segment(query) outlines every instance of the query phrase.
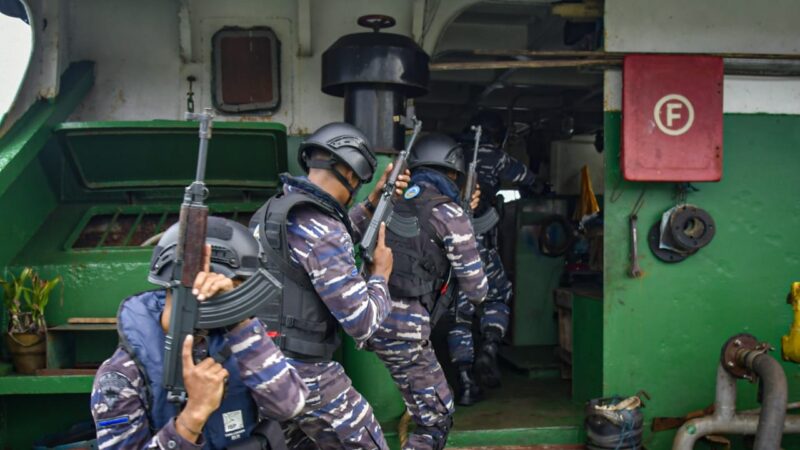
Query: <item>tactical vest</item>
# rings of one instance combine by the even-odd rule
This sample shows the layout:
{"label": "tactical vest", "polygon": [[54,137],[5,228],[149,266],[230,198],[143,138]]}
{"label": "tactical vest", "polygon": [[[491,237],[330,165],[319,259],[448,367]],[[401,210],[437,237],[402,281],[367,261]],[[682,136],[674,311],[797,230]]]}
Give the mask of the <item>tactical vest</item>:
{"label": "tactical vest", "polygon": [[339,217],[334,208],[317,198],[301,191],[274,196],[254,214],[251,226],[258,225],[258,237],[264,253],[262,259],[265,268],[283,283],[283,295],[272,302],[265,305],[259,316],[271,332],[277,333],[272,339],[287,357],[309,362],[330,361],[341,342],[339,324],[313,287],[308,273],[291,261],[287,237],[287,227],[288,215],[293,208],[300,205],[310,205],[339,221],[350,219]]}
{"label": "tactical vest", "polygon": [[[165,304],[165,291],[147,291],[128,298],[121,303],[118,315],[118,329],[121,347],[129,354],[145,378],[145,387],[148,398],[145,406],[152,433],[156,433],[179,413],[177,405],[166,400],[167,393],[163,386],[163,366],[165,335],[161,326],[160,318]],[[242,382],[237,364],[234,358],[229,358],[222,364],[229,373],[225,395],[220,406],[209,418],[203,430],[203,434],[206,441],[205,449],[223,449],[236,444],[249,437],[259,421],[258,409],[246,385]],[[215,354],[227,345],[225,338],[221,331],[212,331],[207,338],[209,354]]]}
{"label": "tactical vest", "polygon": [[451,201],[448,197],[440,194],[434,188],[414,185],[422,190],[413,198],[404,197],[395,203],[393,214],[417,217],[420,225],[420,233],[415,239],[402,237],[388,229],[386,233],[386,245],[391,248],[394,260],[392,272],[388,284],[392,298],[410,298],[419,300],[428,310],[432,311],[434,303],[443,285],[450,266],[441,241],[430,222],[433,208]]}

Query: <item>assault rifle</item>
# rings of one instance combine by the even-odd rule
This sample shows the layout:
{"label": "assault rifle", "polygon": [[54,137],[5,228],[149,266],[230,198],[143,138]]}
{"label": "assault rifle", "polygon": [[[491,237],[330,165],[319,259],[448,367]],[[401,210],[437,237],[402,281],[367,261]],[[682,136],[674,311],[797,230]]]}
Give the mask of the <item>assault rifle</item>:
{"label": "assault rifle", "polygon": [[495,208],[491,207],[480,217],[474,217],[471,205],[472,196],[475,191],[477,182],[477,169],[478,155],[482,130],[481,125],[471,126],[471,130],[475,132],[473,156],[468,168],[467,178],[464,195],[462,201],[462,207],[468,215],[472,223],[475,235],[481,235],[492,229],[499,221],[500,217]]}
{"label": "assault rifle", "polygon": [[398,154],[393,163],[393,169],[383,187],[382,193],[371,220],[364,234],[360,243],[364,260],[368,263],[372,262],[381,222],[385,222],[386,226],[401,237],[412,238],[419,234],[419,225],[416,217],[405,217],[393,214],[393,204],[392,199],[394,195],[396,183],[399,176],[406,169],[406,161],[410,151],[421,129],[422,123],[415,116],[407,117],[396,116],[394,120],[401,123],[413,129],[412,134],[405,148]]}
{"label": "assault rifle", "polygon": [[[186,113],[186,120],[198,120],[200,144],[195,180],[185,190],[179,217],[179,233],[172,282],[172,307],[168,332],[165,341],[163,384],[170,402],[183,403],[187,400],[182,371],[182,344],[186,337],[199,329],[213,329],[235,324],[255,315],[263,304],[273,296],[282,294],[282,284],[263,268],[234,290],[200,303],[191,291],[197,275],[203,268],[204,260],[203,256],[206,238],[208,209],[204,203],[208,190],[204,182],[208,147],[211,136],[213,114],[211,108],[206,108],[203,113]],[[213,356],[221,363],[230,355],[230,349]]]}

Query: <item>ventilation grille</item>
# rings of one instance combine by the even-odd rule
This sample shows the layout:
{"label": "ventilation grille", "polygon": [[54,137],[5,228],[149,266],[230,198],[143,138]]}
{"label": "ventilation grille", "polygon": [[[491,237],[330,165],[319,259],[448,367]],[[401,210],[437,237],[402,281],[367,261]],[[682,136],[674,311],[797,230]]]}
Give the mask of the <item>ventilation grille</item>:
{"label": "ventilation grille", "polygon": [[[141,212],[135,213],[117,211],[109,213],[100,213],[91,216],[68,248],[79,250],[133,247],[143,246],[150,238],[159,234],[167,229],[178,221],[179,214],[175,211],[155,212]],[[237,211],[233,212],[213,212],[214,216],[228,218],[248,226],[252,212]],[[149,242],[151,246],[156,242]]]}

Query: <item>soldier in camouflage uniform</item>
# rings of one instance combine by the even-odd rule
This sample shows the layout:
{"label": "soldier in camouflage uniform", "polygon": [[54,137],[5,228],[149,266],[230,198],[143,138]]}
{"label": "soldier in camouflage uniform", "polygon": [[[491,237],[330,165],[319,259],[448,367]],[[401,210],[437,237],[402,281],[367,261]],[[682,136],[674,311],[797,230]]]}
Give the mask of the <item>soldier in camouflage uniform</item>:
{"label": "soldier in camouflage uniform", "polygon": [[[459,293],[455,311],[455,324],[450,330],[448,338],[451,360],[460,367],[471,366],[474,359],[476,375],[483,384],[490,387],[499,386],[500,374],[497,364],[498,347],[508,329],[510,310],[509,303],[513,293],[512,285],[505,272],[495,243],[498,231],[496,227],[477,238],[488,281],[489,291],[485,302],[481,305],[478,314],[480,318],[481,346],[475,358],[472,325],[475,309],[463,291]],[[500,115],[492,111],[480,111],[471,121],[470,125],[480,125],[484,134],[478,152],[477,178],[481,188],[481,202],[475,213],[475,217],[483,215],[493,203],[502,183],[506,182],[527,192],[533,191],[535,176],[524,164],[505,153],[500,147],[504,134],[504,125]],[[467,405],[475,403],[481,396],[479,387],[471,378],[462,376],[460,404]]]}
{"label": "soldier in camouflage uniform", "polygon": [[385,364],[402,394],[409,413],[417,426],[409,437],[404,449],[444,449],[452,421],[454,408],[452,395],[429,339],[432,325],[429,313],[434,307],[450,273],[452,279],[460,285],[468,301],[476,303],[483,301],[487,291],[487,283],[469,219],[460,206],[460,189],[455,180],[464,181],[464,159],[462,149],[455,141],[444,135],[430,134],[420,139],[411,151],[408,162],[412,171],[411,186],[395,206],[394,214],[417,217],[421,228],[419,236],[411,239],[402,237],[389,230],[386,243],[392,248],[395,264],[389,284],[392,300],[392,312],[369,341],[369,346]]}
{"label": "soldier in camouflage uniform", "polygon": [[[367,225],[390,167],[366,201],[355,205],[348,213],[345,208],[355,197],[359,186],[372,180],[376,161],[365,136],[350,124],[334,123],[320,128],[301,144],[298,158],[308,177],[282,176],[283,192],[272,198],[253,216],[251,227],[263,246],[265,266],[284,283],[283,298],[270,305],[264,319],[271,330],[277,330],[276,342],[305,381],[310,391],[303,411],[284,427],[291,448],[362,449],[388,448],[380,427],[369,404],[353,387],[342,366],[332,359],[342,329],[361,346],[373,335],[389,313],[392,307],[386,282],[392,270],[392,253],[383,243],[383,227],[380,233],[372,267],[363,276],[356,267],[354,245]],[[408,175],[402,175],[397,186],[400,190],[407,186]]]}
{"label": "soldier in camouflage uniform", "polygon": [[[308,391],[299,374],[294,370],[268,336],[259,318],[249,319],[227,330],[211,330],[187,339],[183,344],[183,374],[188,400],[183,409],[167,401],[162,382],[165,334],[168,329],[172,303],[169,285],[172,275],[177,234],[177,223],[162,238],[154,252],[149,280],[165,289],[146,292],[126,299],[120,306],[118,321],[121,346],[100,368],[95,379],[91,397],[91,410],[97,429],[98,449],[163,449],[226,448],[233,444],[242,444],[249,435],[251,444],[270,442],[274,450],[284,444],[278,421],[293,417],[303,408]],[[221,218],[209,217],[207,242],[214,247],[214,254],[224,257],[212,257],[210,247],[206,249],[206,268],[198,276],[194,287],[195,295],[202,301],[218,292],[234,289],[233,277],[248,277],[258,269],[259,245],[244,226]],[[232,356],[219,363],[208,356],[220,353],[223,347],[229,348]]]}

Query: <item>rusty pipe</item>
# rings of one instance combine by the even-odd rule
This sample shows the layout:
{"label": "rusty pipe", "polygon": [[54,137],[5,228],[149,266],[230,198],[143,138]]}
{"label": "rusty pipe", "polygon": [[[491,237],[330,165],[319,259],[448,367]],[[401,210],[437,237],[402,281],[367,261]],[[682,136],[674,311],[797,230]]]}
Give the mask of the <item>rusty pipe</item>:
{"label": "rusty pipe", "polygon": [[[766,391],[767,386],[765,383],[765,400],[761,413],[758,417],[752,414],[737,414],[735,410],[736,398],[736,379],[724,369],[722,365],[718,365],[717,374],[715,408],[713,415],[691,420],[685,423],[678,431],[673,442],[673,450],[692,450],[696,442],[705,436],[713,434],[728,434],[751,435],[758,433],[759,424],[764,418],[765,410],[768,409]],[[785,416],[785,396],[783,406],[782,427],[782,433],[800,434],[800,416],[795,415]],[[758,357],[751,358],[753,362],[770,359],[780,368],[776,360],[763,354]],[[777,401],[768,408],[773,410],[776,404],[780,404],[780,379],[778,379]],[[777,419],[773,411],[771,416],[767,416],[765,423],[772,427],[772,422]],[[765,371],[769,377],[781,377],[774,373],[774,367],[769,367]],[[762,364],[771,366],[773,364],[758,362],[759,370],[765,369]],[[786,381],[784,375],[782,384],[785,392]],[[779,446],[762,448],[778,449]],[[771,400],[774,393],[770,391]],[[773,438],[770,442],[775,442]]]}
{"label": "rusty pipe", "polygon": [[780,448],[786,414],[786,407],[788,399],[788,388],[785,373],[777,360],[767,354],[759,353],[751,357],[747,356],[747,365],[759,376],[764,387],[761,412],[759,417],[755,441],[754,450],[770,450]]}

